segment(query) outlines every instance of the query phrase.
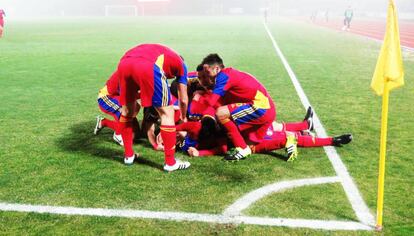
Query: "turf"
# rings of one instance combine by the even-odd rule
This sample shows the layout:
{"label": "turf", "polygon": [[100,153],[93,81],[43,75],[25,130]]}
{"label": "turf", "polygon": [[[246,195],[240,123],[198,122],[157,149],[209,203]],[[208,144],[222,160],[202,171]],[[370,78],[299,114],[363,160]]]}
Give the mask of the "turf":
{"label": "turf", "polygon": [[[127,167],[122,164],[122,149],[111,141],[112,133],[105,131],[98,136],[93,136],[94,118],[99,112],[96,102],[97,93],[116,66],[124,51],[140,43],[155,42],[169,45],[183,55],[190,69],[194,69],[204,55],[216,51],[225,59],[225,64],[253,74],[267,87],[277,105],[277,120],[294,121],[303,119],[304,109],[258,18],[116,18],[112,19],[90,18],[54,19],[9,22],[5,37],[0,40],[0,100],[5,101],[0,108],[0,201],[61,206],[95,207],[206,213],[220,213],[243,194],[276,181],[335,175],[330,163],[322,149],[301,149],[299,162],[287,163],[283,160],[284,151],[279,151],[272,155],[254,155],[251,159],[236,163],[223,163],[219,157],[203,158],[191,158],[192,167],[186,171],[168,174],[161,172],[163,155],[150,149],[147,142],[143,141],[134,147],[144,157],[135,165]],[[338,150],[372,211],[375,209],[380,109],[380,99],[368,89],[379,48],[378,44],[358,37],[284,20],[271,21],[270,27],[329,134],[354,133],[354,143]],[[323,231],[274,227],[219,225],[212,224],[134,219],[64,216],[43,214],[0,212],[0,231],[9,234],[68,234],[76,229],[79,234],[189,234],[294,234],[327,234]],[[413,73],[413,56],[408,54],[405,60],[407,86],[392,93],[391,99],[384,221],[386,233],[409,234],[414,231],[413,221],[412,176],[410,155],[413,144],[409,132],[413,127],[410,117],[412,113],[413,85],[409,83]],[[341,186],[327,186],[297,189],[264,199],[247,210],[249,214],[257,216],[292,217],[313,218],[356,220]],[[316,197],[330,201],[329,207],[320,207],[318,201],[305,201]],[[285,208],[283,212],[272,212],[272,204],[281,204]],[[327,232],[337,234],[367,234],[367,232]],[[298,196],[290,202],[289,193]],[[302,211],[298,210],[303,205],[307,207]]]}

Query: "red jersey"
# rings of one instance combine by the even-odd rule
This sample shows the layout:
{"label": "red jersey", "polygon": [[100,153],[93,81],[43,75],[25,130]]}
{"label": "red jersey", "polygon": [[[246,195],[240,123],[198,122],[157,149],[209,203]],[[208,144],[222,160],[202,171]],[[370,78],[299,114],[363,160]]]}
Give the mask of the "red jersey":
{"label": "red jersey", "polygon": [[[131,49],[125,53],[121,60],[127,58],[140,58],[148,61],[155,64],[161,64],[163,72],[165,77],[169,79],[177,77],[179,83],[187,84],[187,69],[185,64],[183,60],[177,52],[166,46],[159,44],[141,44]],[[163,62],[158,63],[160,59]],[[163,55],[162,59],[159,58]]]}
{"label": "red jersey", "polygon": [[251,102],[256,99],[257,93],[259,90],[264,96],[269,97],[269,95],[267,91],[261,83],[254,77],[248,73],[242,72],[232,68],[223,68],[216,78],[215,85],[213,89],[213,93],[223,97],[225,104],[234,103],[246,103]]}
{"label": "red jersey", "polygon": [[242,72],[232,68],[224,68],[216,77],[215,84],[213,90],[213,94],[208,102],[210,106],[218,107],[217,106],[221,105],[217,103],[220,98],[220,103],[223,105],[238,103],[246,103],[253,104],[257,108],[268,109],[274,107],[273,101],[272,100],[264,86],[254,77],[248,73]]}
{"label": "red jersey", "polygon": [[110,95],[119,95],[119,78],[118,73],[116,70],[107,81],[106,84],[107,90]]}

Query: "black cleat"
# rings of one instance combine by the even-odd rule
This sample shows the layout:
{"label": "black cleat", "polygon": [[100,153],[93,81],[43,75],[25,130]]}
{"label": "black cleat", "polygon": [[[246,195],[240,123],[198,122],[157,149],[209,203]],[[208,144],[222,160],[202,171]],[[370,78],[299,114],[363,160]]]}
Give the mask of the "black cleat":
{"label": "black cleat", "polygon": [[308,125],[308,129],[309,131],[313,131],[314,130],[313,117],[314,113],[312,108],[310,105],[307,110],[307,112],[305,116],[304,121],[307,121]]}
{"label": "black cleat", "polygon": [[251,155],[251,149],[248,147],[244,149],[238,147],[232,150],[228,153],[227,153],[223,159],[223,160],[228,161],[235,161],[242,160]]}
{"label": "black cleat", "polygon": [[343,145],[343,144],[347,144],[351,142],[353,138],[354,137],[350,134],[345,134],[343,135],[334,137],[333,140],[333,144],[331,145],[339,147]]}

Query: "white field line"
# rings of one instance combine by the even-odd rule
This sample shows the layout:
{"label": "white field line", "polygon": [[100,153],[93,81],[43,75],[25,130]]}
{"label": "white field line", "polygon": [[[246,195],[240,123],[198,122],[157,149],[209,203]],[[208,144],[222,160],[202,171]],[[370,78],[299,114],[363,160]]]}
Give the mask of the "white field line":
{"label": "white field line", "polygon": [[[229,224],[248,224],[272,226],[298,227],[315,229],[336,230],[372,230],[373,218],[361,197],[356,187],[335,150],[327,148],[326,151],[331,161],[338,176],[334,177],[326,177],[320,178],[285,181],[268,185],[247,194],[243,197],[227,208],[223,214],[208,214],[177,212],[169,212],[121,209],[87,208],[35,205],[24,204],[4,203],[0,202],[0,211],[6,211],[29,212],[56,214],[90,216],[117,217],[138,218],[172,220],[179,221],[193,221],[210,223]],[[272,193],[286,189],[308,185],[328,183],[335,183],[336,181],[341,183],[356,213],[358,218],[362,223],[357,222],[325,220],[293,219],[243,216],[239,214],[254,202]],[[303,104],[307,108],[310,104],[294,74],[273,38],[268,28],[265,23],[265,28],[285,66],[297,90]],[[326,133],[315,113],[315,127],[318,135],[325,137]]]}
{"label": "white field line", "polygon": [[[362,198],[357,188],[340,157],[336,151],[335,147],[323,147],[330,160],[333,166],[335,171],[341,180],[342,185],[345,192],[354,210],[359,221],[364,224],[373,226],[375,224],[374,217],[370,212],[369,209]],[[263,23],[265,28],[277,54],[280,58],[284,66],[287,71],[292,82],[305,109],[310,106],[310,103],[296,76],[287,61],[277,44],[266,23]],[[316,132],[318,136],[325,137],[327,136],[326,132],[320,120],[315,111],[314,116],[314,123]]]}
{"label": "white field line", "polygon": [[268,195],[288,189],[304,186],[311,185],[331,183],[341,182],[340,181],[339,177],[335,176],[336,177],[330,177],[312,178],[295,180],[278,182],[264,186],[249,193],[238,199],[238,200],[228,207],[227,207],[223,213],[225,215],[232,216],[236,216],[241,215],[243,210],[247,209],[250,205],[259,200],[267,196]]}
{"label": "white field line", "polygon": [[140,218],[165,220],[184,221],[192,221],[209,223],[230,224],[247,224],[256,225],[275,226],[298,227],[315,229],[334,230],[372,230],[371,227],[365,225],[357,222],[339,221],[310,220],[304,219],[264,218],[266,217],[232,216],[209,214],[188,213],[180,212],[164,212],[137,210],[115,209],[93,208],[81,208],[73,207],[51,206],[35,205],[4,203],[0,203],[0,210],[5,211],[30,212],[56,214],[90,216],[113,217]]}

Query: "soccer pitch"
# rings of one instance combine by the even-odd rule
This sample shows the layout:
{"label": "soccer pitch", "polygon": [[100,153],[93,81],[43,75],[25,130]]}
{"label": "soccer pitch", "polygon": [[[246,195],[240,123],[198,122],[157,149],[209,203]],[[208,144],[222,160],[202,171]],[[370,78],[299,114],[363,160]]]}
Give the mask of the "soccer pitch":
{"label": "soccer pitch", "polygon": [[[141,43],[160,43],[168,45],[182,54],[191,71],[207,53],[216,52],[223,57],[225,64],[255,75],[270,92],[277,106],[277,121],[294,121],[303,119],[304,108],[280,58],[276,53],[260,18],[250,17],[192,18],[182,17],[172,18],[116,18],[112,19],[92,18],[54,19],[9,22],[4,39],[0,39],[0,97],[3,103],[0,107],[0,202],[38,205],[196,213],[213,215],[220,214],[238,199],[250,192],[272,183],[300,179],[337,176],[323,148],[300,149],[299,160],[293,163],[284,162],[282,150],[270,155],[254,155],[247,160],[234,163],[224,163],[219,157],[203,158],[188,158],[192,164],[189,170],[168,174],[162,173],[163,154],[152,150],[145,141],[134,146],[143,158],[131,167],[124,166],[121,159],[122,149],[111,141],[112,133],[107,130],[97,137],[92,134],[96,115],[100,113],[96,103],[97,92],[116,67],[119,59],[127,49]],[[377,42],[363,38],[284,19],[274,19],[269,22],[269,29],[290,65],[328,134],[335,135],[350,132],[354,135],[354,142],[337,150],[371,212],[375,214],[376,200],[381,98],[374,95],[369,86],[380,46]],[[78,216],[0,211],[0,232],[7,234],[151,234],[157,235],[184,234],[196,235],[215,234],[267,235],[272,234],[302,235],[307,234],[374,234],[369,231],[326,231],[303,228],[207,223],[114,217]],[[390,107],[384,218],[385,234],[409,235],[414,233],[413,164],[412,158],[413,140],[410,134],[414,127],[412,120],[414,88],[411,82],[414,71],[414,54],[404,53],[406,86],[391,93]],[[358,221],[341,184],[335,183],[288,189],[260,200],[244,211],[245,215],[257,217],[351,221]]]}

